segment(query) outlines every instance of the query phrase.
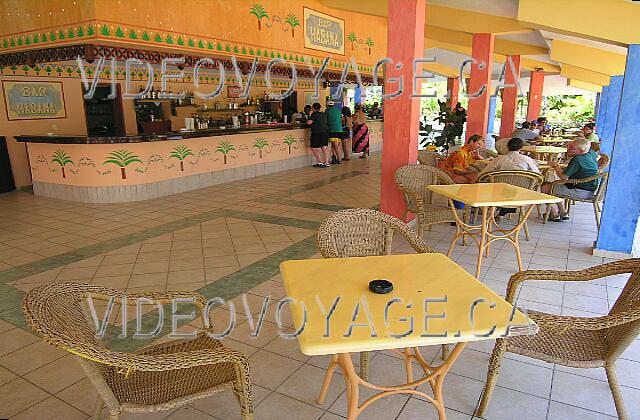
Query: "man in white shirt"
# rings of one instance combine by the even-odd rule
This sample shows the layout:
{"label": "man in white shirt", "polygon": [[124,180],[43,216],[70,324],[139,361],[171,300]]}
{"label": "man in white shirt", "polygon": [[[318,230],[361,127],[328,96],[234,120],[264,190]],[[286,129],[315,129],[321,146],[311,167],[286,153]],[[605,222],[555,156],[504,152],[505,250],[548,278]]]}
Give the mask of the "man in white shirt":
{"label": "man in white shirt", "polygon": [[520,128],[514,130],[511,137],[514,138],[519,138],[525,141],[534,140],[540,140],[540,136],[538,132],[531,130],[531,123],[527,122],[523,122]]}
{"label": "man in white shirt", "polygon": [[541,173],[535,161],[531,158],[520,153],[520,151],[524,145],[524,141],[519,138],[511,138],[507,143],[508,153],[499,156],[492,160],[481,172],[482,173],[499,170],[524,170],[539,173]]}

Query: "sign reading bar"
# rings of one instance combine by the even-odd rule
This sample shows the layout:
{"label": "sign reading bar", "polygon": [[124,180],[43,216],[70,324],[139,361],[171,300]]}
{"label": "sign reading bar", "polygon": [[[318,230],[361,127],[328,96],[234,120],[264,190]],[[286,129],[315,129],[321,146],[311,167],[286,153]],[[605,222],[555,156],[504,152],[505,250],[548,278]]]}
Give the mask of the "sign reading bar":
{"label": "sign reading bar", "polygon": [[305,47],[312,49],[336,53],[344,55],[344,21],[342,20],[308,8],[304,8],[304,23],[305,27],[304,33]]}
{"label": "sign reading bar", "polygon": [[56,118],[65,118],[66,114],[62,82],[22,82],[2,81],[4,93],[7,115],[8,120],[23,120]]}

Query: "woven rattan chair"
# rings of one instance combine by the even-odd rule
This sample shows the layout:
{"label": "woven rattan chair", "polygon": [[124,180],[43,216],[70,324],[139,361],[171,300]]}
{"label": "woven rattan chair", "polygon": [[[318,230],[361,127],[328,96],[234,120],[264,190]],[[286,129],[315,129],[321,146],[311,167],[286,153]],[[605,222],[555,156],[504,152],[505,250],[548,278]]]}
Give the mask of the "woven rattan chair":
{"label": "woven rattan chair", "polygon": [[418,160],[420,164],[433,167],[438,167],[438,161],[443,157],[436,152],[425,150],[418,150]]}
{"label": "woven rattan chair", "polygon": [[[145,348],[137,352],[128,353],[109,350],[95,338],[96,331],[87,300],[88,295],[95,300],[107,300],[113,296],[119,304],[125,296],[130,304],[135,304],[137,298],[146,298],[162,304],[171,303],[174,298],[195,298],[195,304],[203,310],[207,303],[204,297],[194,292],[179,292],[136,294],[128,294],[101,286],[76,283],[45,284],[30,291],[24,298],[24,314],[28,323],[46,342],[76,355],[89,380],[98,391],[99,397],[94,418],[100,418],[104,404],[109,410],[111,420],[118,419],[122,412],[146,413],[172,409],[227,389],[234,392],[240,405],[242,420],[253,419],[253,407],[249,365],[246,356],[235,350],[226,348],[217,340],[212,339],[202,330],[195,339],[177,340]],[[210,321],[203,318],[203,326],[210,329]]]}
{"label": "woven rattan chair", "polygon": [[[403,193],[407,205],[406,212],[410,212],[416,215],[417,219],[417,231],[419,236],[422,237],[424,233],[424,228],[436,223],[441,223],[456,222],[452,210],[446,205],[439,205],[433,204],[433,192],[426,187],[430,185],[445,184],[456,184],[446,173],[437,168],[424,165],[411,164],[403,166],[397,169],[395,173],[396,182]],[[465,208],[456,210],[463,221],[468,221],[470,212],[469,206],[465,206]]]}
{"label": "woven rattan chair", "polygon": [[[602,171],[595,175],[587,178],[577,179],[570,179],[558,180],[551,183],[551,187],[550,194],[565,199],[565,208],[568,214],[571,207],[571,203],[577,201],[589,203],[593,205],[598,232],[600,227],[600,214],[602,210],[602,206],[601,206],[605,196],[608,178],[608,172]],[[576,185],[575,184],[587,182],[597,180],[598,180],[598,186],[592,197],[587,199],[580,199],[572,197],[567,197],[554,191],[554,189],[557,185],[570,184]],[[543,224],[547,222],[551,210],[551,206],[548,206],[544,216]]]}
{"label": "woven rattan chair", "polygon": [[[478,178],[478,182],[505,183],[537,191],[544,181],[544,176],[536,172],[520,170],[499,170],[485,173]],[[527,224],[525,221],[524,228],[525,236],[526,240],[529,240],[529,233]],[[520,212],[522,208],[518,206],[518,212]]]}
{"label": "woven rattan chair", "polygon": [[[321,255],[326,258],[339,258],[390,255],[394,233],[399,233],[417,253],[433,253],[438,252],[429,246],[412,230],[401,220],[387,214],[372,209],[349,209],[334,213],[321,224],[317,237],[317,242]],[[360,375],[365,381],[368,377],[369,356],[367,352],[361,352],[360,357]],[[329,369],[326,374],[323,389],[326,390],[331,380],[333,369]],[[319,401],[320,405],[324,399],[322,392]]]}
{"label": "woven rattan chair", "polygon": [[516,298],[519,286],[526,281],[588,281],[621,274],[631,274],[622,292],[606,316],[588,318],[556,315],[533,311],[528,312],[529,317],[539,325],[539,332],[533,336],[521,336],[497,340],[489,364],[487,380],[476,415],[481,417],[485,414],[494,388],[497,382],[500,365],[505,352],[510,352],[530,357],[547,362],[575,368],[605,368],[619,418],[628,419],[615,369],[615,362],[640,333],[640,259],[628,259],[601,265],[578,271],[524,271],[513,275],[508,283],[506,300],[513,304]]}
{"label": "woven rattan chair", "polygon": [[598,169],[600,172],[605,171],[608,167],[610,163],[610,157],[606,154],[600,154],[600,156],[598,162]]}

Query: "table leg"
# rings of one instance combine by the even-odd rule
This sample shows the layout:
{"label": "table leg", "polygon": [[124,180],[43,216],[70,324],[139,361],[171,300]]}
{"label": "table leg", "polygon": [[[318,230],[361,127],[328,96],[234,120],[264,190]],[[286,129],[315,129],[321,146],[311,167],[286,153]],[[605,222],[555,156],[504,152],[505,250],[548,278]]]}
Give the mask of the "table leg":
{"label": "table leg", "polygon": [[335,370],[339,365],[339,359],[338,355],[333,355],[328,367],[324,378],[322,387],[317,402],[320,405],[324,404],[325,400],[328,390],[330,384]]}
{"label": "table leg", "polygon": [[488,209],[487,207],[482,207],[482,220],[480,240],[478,257],[477,261],[476,278],[479,279],[480,275],[482,261],[484,254],[487,241],[487,237]]}
{"label": "table leg", "polygon": [[[343,372],[346,386],[347,404],[347,420],[355,420],[372,403],[385,396],[399,394],[415,394],[424,398],[436,407],[440,420],[446,420],[446,415],[442,390],[444,378],[464,348],[466,343],[457,343],[447,359],[438,366],[430,366],[422,356],[418,348],[399,350],[394,351],[405,359],[405,365],[415,359],[422,368],[424,373],[420,379],[395,386],[383,386],[370,383],[358,376],[349,353],[338,355],[340,365]],[[380,392],[367,399],[360,406],[358,402],[360,385]],[[433,397],[416,389],[425,383],[429,384],[433,393]],[[412,376],[407,370],[408,379]]]}

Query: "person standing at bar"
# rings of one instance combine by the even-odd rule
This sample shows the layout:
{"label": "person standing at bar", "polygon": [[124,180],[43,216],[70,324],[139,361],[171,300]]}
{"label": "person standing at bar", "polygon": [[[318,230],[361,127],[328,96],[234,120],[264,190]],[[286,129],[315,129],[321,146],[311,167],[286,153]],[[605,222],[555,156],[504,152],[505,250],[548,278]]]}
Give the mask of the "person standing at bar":
{"label": "person standing at bar", "polygon": [[342,152],[342,144],[343,131],[341,110],[334,106],[334,102],[330,100],[331,101],[327,101],[327,109],[326,113],[329,130],[329,141],[331,145],[332,155],[332,164],[341,164]]}
{"label": "person standing at bar", "polygon": [[353,116],[353,153],[363,153],[360,157],[362,159],[367,159],[369,155],[369,137],[368,128],[366,122],[366,117],[361,104],[355,104],[355,112]]}
{"label": "person standing at bar", "polygon": [[310,146],[317,163],[312,166],[322,168],[329,167],[329,154],[328,147],[329,129],[327,121],[327,117],[325,113],[320,111],[321,109],[321,104],[316,102],[312,105],[313,111],[307,122],[311,127],[311,131]]}
{"label": "person standing at bar", "polygon": [[352,149],[353,122],[351,109],[347,106],[342,107],[342,119],[343,131],[342,146],[344,155],[343,160],[350,160]]}

